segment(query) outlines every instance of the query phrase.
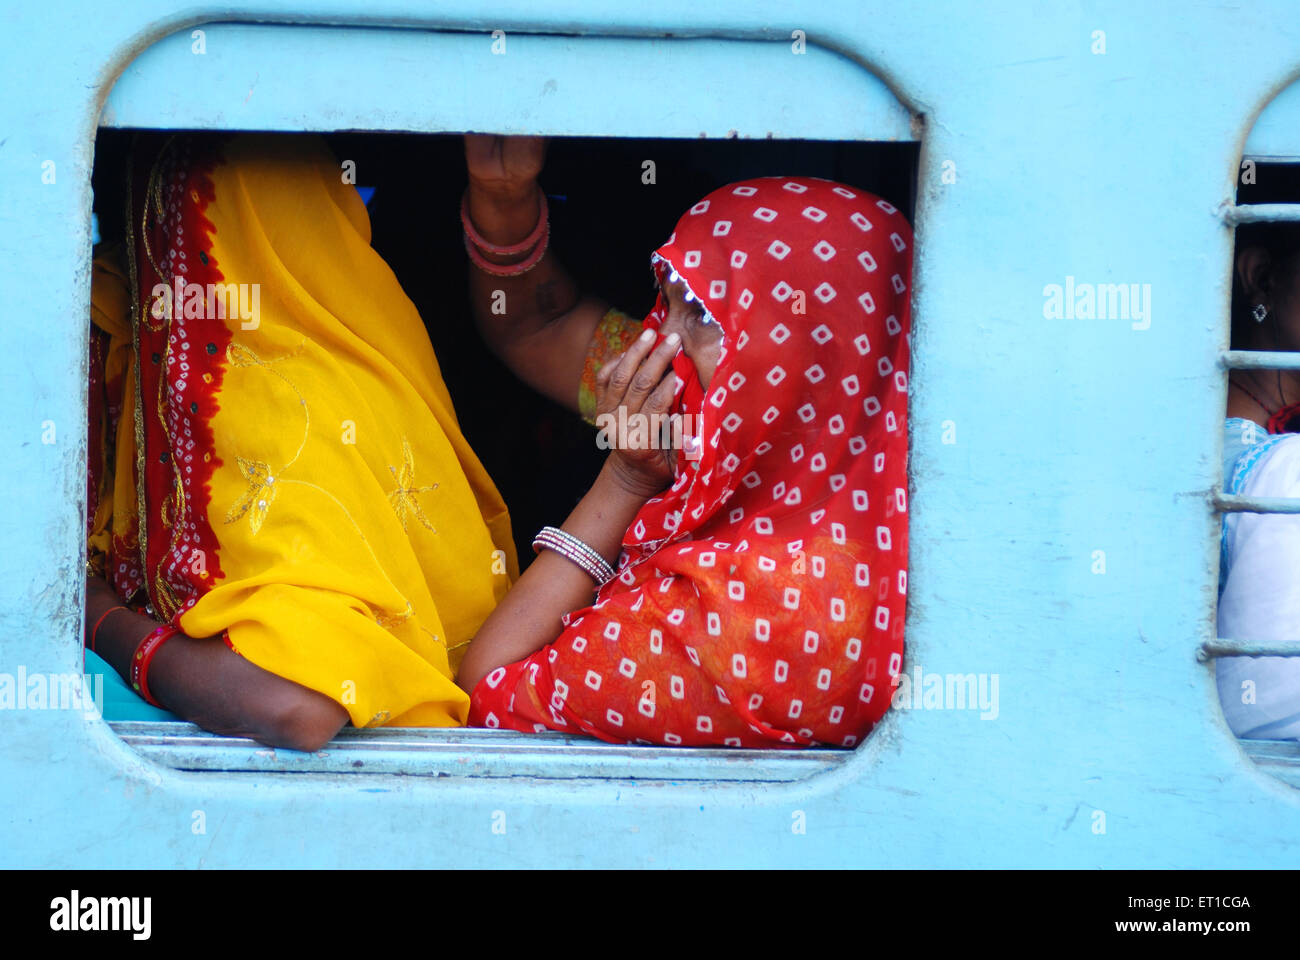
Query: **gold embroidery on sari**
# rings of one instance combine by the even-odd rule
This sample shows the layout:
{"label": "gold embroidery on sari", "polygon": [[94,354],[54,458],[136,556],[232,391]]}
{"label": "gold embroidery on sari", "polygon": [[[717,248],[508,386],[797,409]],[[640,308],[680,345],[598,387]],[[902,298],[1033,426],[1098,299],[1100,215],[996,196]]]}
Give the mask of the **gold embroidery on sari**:
{"label": "gold embroidery on sari", "polygon": [[405,610],[398,614],[392,615],[381,612],[376,613],[375,622],[379,625],[387,629],[400,625],[410,618],[414,613],[412,605],[407,601]]}
{"label": "gold embroidery on sari", "polygon": [[232,342],[226,348],[226,359],[233,368],[260,367],[277,377],[294,391],[304,412],[303,436],[293,457],[274,473],[267,461],[236,456],[236,462],[248,486],[228,510],[224,518],[225,523],[235,523],[248,515],[251,530],[255,536],[260,532],[276,494],[277,476],[288,470],[300,458],[309,437],[311,423],[310,410],[302,393],[290,380],[272,366],[280,361],[297,356],[303,344],[290,353],[270,360],[263,359],[246,346]]}
{"label": "gold embroidery on sari", "polygon": [[260,531],[276,492],[275,479],[268,462],[236,456],[238,467],[249,485],[243,495],[230,507],[224,518],[226,523],[234,523],[248,515],[251,529],[254,535]]}
{"label": "gold embroidery on sari", "polygon": [[438,532],[425,515],[416,497],[422,493],[431,492],[437,489],[438,484],[415,487],[413,455],[408,439],[403,437],[403,463],[400,471],[391,465],[388,466],[398,485],[396,489],[389,493],[388,499],[402,525],[404,531],[408,530],[408,516],[413,515],[427,529],[433,533]]}
{"label": "gold embroidery on sari", "polygon": [[[275,473],[267,461],[235,455],[236,463],[248,485],[225,514],[225,523],[235,523],[247,516],[253,535],[257,535],[263,526],[280,487],[287,485],[301,486],[316,491],[334,502],[364,545],[380,574],[391,589],[401,597],[404,608],[397,612],[377,611],[375,619],[377,624],[387,629],[401,624],[414,615],[413,607],[390,578],[361,528],[348,509],[334,494],[312,481],[291,478],[283,476],[301,457],[310,435],[311,423],[310,409],[303,394],[290,380],[272,365],[300,356],[305,340],[297,348],[281,356],[267,360],[245,345],[232,342],[226,348],[226,359],[232,368],[258,367],[277,377],[295,393],[304,413],[303,434],[296,453]],[[414,468],[409,443],[404,440],[403,484],[409,488]],[[416,504],[413,511],[427,525],[427,521]],[[414,493],[436,488],[436,484],[431,487],[408,491]]]}

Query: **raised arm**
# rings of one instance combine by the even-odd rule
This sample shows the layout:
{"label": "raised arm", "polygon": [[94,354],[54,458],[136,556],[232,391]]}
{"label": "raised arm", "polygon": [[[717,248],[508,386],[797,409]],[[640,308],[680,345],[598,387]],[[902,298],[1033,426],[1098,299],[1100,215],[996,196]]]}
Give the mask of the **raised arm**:
{"label": "raised arm", "polygon": [[[576,411],[585,357],[595,329],[609,307],[597,298],[583,296],[550,249],[533,268],[515,276],[496,276],[474,265],[470,271],[470,297],[476,325],[487,344],[520,379],[565,407]],[[545,157],[545,140],[537,137],[509,137],[468,134],[464,140],[469,181],[465,210],[479,237],[496,246],[512,246],[526,240],[537,226],[546,200],[536,181]],[[507,270],[529,258],[532,249],[516,255],[496,255],[479,249],[480,257]]]}

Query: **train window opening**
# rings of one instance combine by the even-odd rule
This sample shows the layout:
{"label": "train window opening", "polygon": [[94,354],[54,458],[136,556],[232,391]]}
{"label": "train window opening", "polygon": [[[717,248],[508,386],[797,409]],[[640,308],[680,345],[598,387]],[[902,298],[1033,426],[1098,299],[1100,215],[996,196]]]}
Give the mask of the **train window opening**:
{"label": "train window opening", "polygon": [[[213,271],[202,249],[159,252],[148,244],[150,226],[204,232],[211,224],[173,214],[189,198],[201,212],[209,194],[204,178],[174,183],[155,175],[178,150],[204,164],[213,143],[238,144],[257,137],[273,151],[311,150],[340,166],[346,191],[334,187],[318,240],[348,221],[366,235],[364,257],[301,259],[294,269],[343,276],[376,253],[434,349],[438,381],[450,396],[458,432],[511,514],[512,548],[525,571],[533,557],[533,531],[564,519],[605,455],[582,419],[519,381],[486,345],[473,322],[468,260],[457,213],[466,178],[462,130],[552,133],[540,182],[550,213],[550,243],[580,286],[640,321],[657,298],[648,258],[691,204],[716,187],[755,176],[822,178],[874,193],[872,215],[914,220],[921,123],[875,74],[813,42],[443,33],[422,30],[214,23],[160,39],[126,67],[110,91],[95,144],[94,223],[97,271],[129,278],[137,298],[155,297],[141,316],[137,383],[144,396],[134,428],[146,441],[135,465],[171,454],[147,444],[152,431],[172,429],[160,387],[178,370],[187,385],[208,384],[213,357],[308,399],[289,372],[294,342],[263,354],[202,337],[154,343],[173,295],[143,289],[147,270],[119,260],[129,250],[154,273],[172,273],[178,254],[191,281]],[[215,734],[148,707],[123,683],[103,713],[122,740],[157,763],[182,769],[315,774],[364,773],[486,777],[793,780],[847,761],[853,750],[618,746],[564,732],[522,732],[441,725],[380,713],[342,731],[319,752],[275,751],[250,739]],[[92,512],[101,520],[119,506],[164,497],[153,550],[187,544],[192,516],[172,488],[135,484],[129,447],[91,439],[87,460],[130,479],[107,496],[88,483]],[[238,490],[221,490],[231,509],[207,511],[213,526],[236,521],[255,538],[300,477],[246,457]],[[397,482],[401,522],[429,528],[419,498],[440,495],[421,454],[385,460]],[[231,219],[261,232],[229,245],[231,260],[256,249],[312,204],[253,206]],[[150,562],[147,543],[134,578],[175,576],[182,565],[203,575],[203,559],[184,552]],[[270,435],[279,427],[255,407],[234,400],[225,412],[227,432],[235,412]],[[896,273],[875,295],[906,305],[911,287]],[[120,399],[91,408],[91,427],[123,414]],[[321,48],[346,49],[347,75],[325,66]],[[906,524],[906,483],[882,501]],[[399,632],[403,610],[378,610],[380,627]],[[891,369],[887,378],[902,394],[900,418],[906,414],[906,371]],[[122,376],[122,368],[97,367],[93,336],[90,365],[103,382]],[[884,243],[890,259],[906,247],[901,226]],[[160,617],[172,617],[177,600],[163,583]],[[906,574],[879,586],[903,602]],[[154,159],[143,171],[129,159],[140,143]],[[575,74],[605,77],[601,85],[568,85]],[[240,288],[230,310],[257,310]],[[303,447],[288,441],[279,462],[293,462]],[[738,82],[767,96],[736,99]],[[825,284],[812,291],[824,305],[836,292]],[[134,234],[145,241],[125,243],[112,261],[112,244]],[[896,318],[889,316],[889,337],[901,343]],[[888,673],[901,670],[901,656],[890,656]],[[817,246],[819,259],[835,255],[829,244]],[[901,632],[902,606],[888,627]]]}
{"label": "train window opening", "polygon": [[[519,380],[488,348],[471,318],[470,269],[457,219],[466,177],[462,136],[449,134],[335,132],[271,134],[284,142],[322,139],[364,203],[372,247],[390,267],[422,319],[465,438],[508,506],[520,572],[533,560],[533,532],[563,518],[596,475],[607,452],[597,447],[594,428]],[[912,221],[920,144],[891,142],[595,137],[552,137],[540,183],[549,201],[551,244],[578,284],[638,319],[656,302],[648,254],[670,234],[679,216],[706,193],[734,181],[764,176],[811,176],[861,187],[895,206]],[[489,729],[406,726],[347,727],[320,752],[271,751],[252,740],[218,736],[136,701],[128,692],[109,703],[105,717],[126,743],[163,765],[189,770],[479,776],[635,777],[642,779],[799,779],[842,762],[850,750],[765,751],[729,748],[617,747],[592,738],[557,732],[521,734]],[[94,209],[99,255],[128,235],[130,158],[137,145],[188,134],[102,127],[95,143]],[[482,762],[484,751],[511,756],[509,764]],[[114,451],[92,444],[90,454],[107,464]],[[725,766],[700,766],[700,757],[722,756]],[[228,141],[235,133],[199,133],[193,136]]]}
{"label": "train window opening", "polygon": [[1228,382],[1221,486],[1214,503],[1222,518],[1216,639],[1202,644],[1200,659],[1214,662],[1219,699],[1227,725],[1257,766],[1293,786],[1300,787],[1300,653],[1293,636],[1300,621],[1300,597],[1288,583],[1300,554],[1300,490],[1291,463],[1300,441],[1300,326],[1294,296],[1300,272],[1300,158],[1278,149],[1269,125],[1262,123],[1252,138],[1269,149],[1242,157],[1234,205],[1224,206],[1223,219],[1234,231],[1229,349],[1221,360]]}

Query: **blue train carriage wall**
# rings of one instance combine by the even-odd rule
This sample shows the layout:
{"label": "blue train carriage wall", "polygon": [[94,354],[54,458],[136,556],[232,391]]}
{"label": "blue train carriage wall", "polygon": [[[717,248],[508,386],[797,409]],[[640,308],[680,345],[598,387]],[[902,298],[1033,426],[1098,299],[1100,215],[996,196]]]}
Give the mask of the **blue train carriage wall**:
{"label": "blue train carriage wall", "polygon": [[[1221,511],[1250,507],[1222,496],[1219,462],[1226,364],[1297,361],[1226,354],[1232,234],[1234,185],[1242,156],[1298,157],[1300,28],[1280,1],[1243,10],[1164,3],[1047,9],[1025,2],[985,10],[950,4],[611,3],[240,2],[177,17],[158,1],[11,9],[0,57],[8,94],[0,105],[0,268],[9,311],[0,358],[7,412],[0,422],[8,507],[0,517],[1,673],[50,676],[80,673],[85,445],[84,366],[91,238],[89,181],[96,128],[460,131],[570,135],[919,141],[910,518],[912,553],[905,675],[915,690],[857,750],[777,753],[623,748],[568,738],[467,730],[358,732],[311,756],[271,751],[166,725],[110,726],[91,710],[5,709],[0,767],[0,849],[6,865],[605,866],[821,865],[1293,866],[1300,817],[1286,745],[1243,746],[1226,731],[1214,689],[1214,604]],[[1120,283],[1133,293],[1125,311],[1081,292]]]}

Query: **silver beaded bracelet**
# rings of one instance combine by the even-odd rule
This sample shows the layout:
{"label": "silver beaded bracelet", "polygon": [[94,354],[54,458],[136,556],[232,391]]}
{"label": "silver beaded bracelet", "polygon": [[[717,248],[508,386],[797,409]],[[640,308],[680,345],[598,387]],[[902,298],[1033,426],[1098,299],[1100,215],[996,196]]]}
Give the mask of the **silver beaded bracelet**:
{"label": "silver beaded bracelet", "polygon": [[546,526],[538,533],[532,544],[535,553],[544,547],[559,554],[577,565],[593,579],[599,588],[617,576],[612,566],[595,550],[578,538],[556,527]]}

